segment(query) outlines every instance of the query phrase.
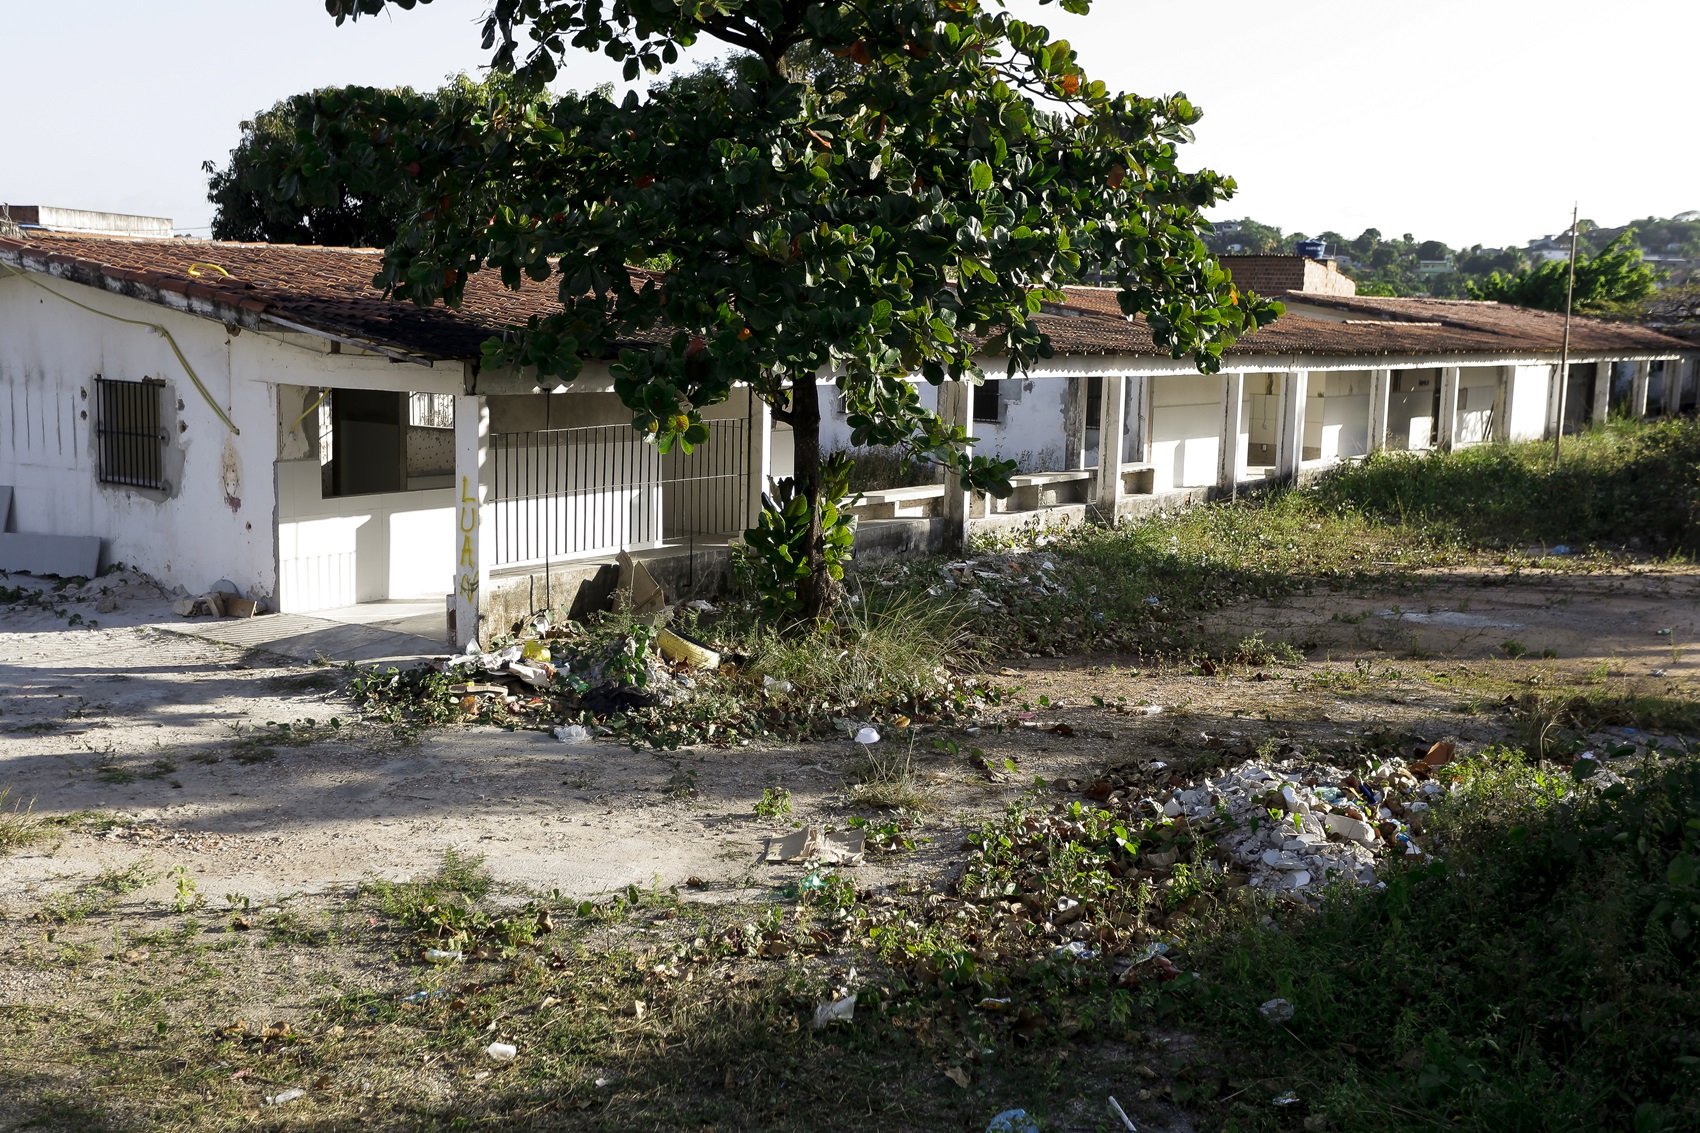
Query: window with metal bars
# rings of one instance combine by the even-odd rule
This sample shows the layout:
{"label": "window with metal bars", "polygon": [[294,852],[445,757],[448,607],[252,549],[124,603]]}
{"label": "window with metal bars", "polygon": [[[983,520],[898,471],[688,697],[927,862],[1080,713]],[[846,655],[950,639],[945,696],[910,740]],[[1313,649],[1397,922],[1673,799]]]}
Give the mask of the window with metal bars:
{"label": "window with metal bars", "polygon": [[99,482],[153,489],[164,489],[164,449],[167,439],[162,420],[162,395],[165,383],[152,379],[133,381],[97,378],[95,384],[97,398],[96,417],[98,476]]}
{"label": "window with metal bars", "polygon": [[972,397],[972,417],[975,422],[1000,422],[1002,418],[1002,379],[993,379],[989,378],[973,388]]}

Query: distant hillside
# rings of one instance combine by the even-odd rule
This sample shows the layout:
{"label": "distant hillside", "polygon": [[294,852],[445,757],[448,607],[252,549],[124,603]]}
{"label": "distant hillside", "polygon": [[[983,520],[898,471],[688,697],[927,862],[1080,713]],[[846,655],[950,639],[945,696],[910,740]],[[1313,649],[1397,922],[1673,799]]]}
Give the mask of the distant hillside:
{"label": "distant hillside", "polygon": [[[1284,233],[1280,228],[1248,219],[1218,222],[1206,242],[1218,253],[1274,254],[1295,252],[1298,241],[1321,240],[1327,245],[1326,254],[1335,257],[1341,271],[1356,281],[1360,294],[1466,298],[1465,281],[1481,282],[1494,271],[1504,274],[1568,255],[1568,235],[1561,233],[1530,240],[1523,247],[1487,248],[1480,245],[1455,249],[1438,240],[1419,240],[1411,233],[1392,238],[1371,227],[1352,240],[1331,229],[1311,237],[1302,232]],[[1602,227],[1586,219],[1579,223],[1581,251],[1594,254],[1631,227],[1644,259],[1666,274],[1664,287],[1700,282],[1700,210],[1665,218],[1649,217],[1616,227]]]}

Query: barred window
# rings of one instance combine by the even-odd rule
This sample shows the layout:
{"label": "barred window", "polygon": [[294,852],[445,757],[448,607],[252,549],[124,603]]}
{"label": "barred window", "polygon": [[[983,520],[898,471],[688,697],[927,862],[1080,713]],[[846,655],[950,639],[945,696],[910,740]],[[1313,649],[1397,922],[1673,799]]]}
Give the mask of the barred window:
{"label": "barred window", "polygon": [[98,477],[100,482],[154,489],[164,489],[164,447],[168,440],[162,422],[163,381],[147,378],[137,381],[96,378]]}
{"label": "barred window", "polygon": [[449,429],[454,427],[454,396],[450,394],[440,394],[415,392],[410,395],[409,412],[409,422],[411,426]]}
{"label": "barred window", "polygon": [[1004,379],[986,379],[980,384],[974,387],[972,393],[972,419],[981,422],[1000,422],[1002,418],[1001,407],[1001,388]]}

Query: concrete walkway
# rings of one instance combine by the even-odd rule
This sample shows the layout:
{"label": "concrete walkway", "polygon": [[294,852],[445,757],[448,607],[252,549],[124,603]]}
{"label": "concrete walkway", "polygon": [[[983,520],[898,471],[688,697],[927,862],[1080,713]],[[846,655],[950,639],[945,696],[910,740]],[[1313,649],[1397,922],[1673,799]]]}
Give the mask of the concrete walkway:
{"label": "concrete walkway", "polygon": [[[301,661],[357,662],[363,665],[393,665],[404,668],[419,662],[447,656],[446,614],[442,603],[378,602],[312,614],[273,614],[246,619],[186,620],[164,628],[232,646],[257,649]],[[444,627],[433,636],[426,636],[439,626]]]}

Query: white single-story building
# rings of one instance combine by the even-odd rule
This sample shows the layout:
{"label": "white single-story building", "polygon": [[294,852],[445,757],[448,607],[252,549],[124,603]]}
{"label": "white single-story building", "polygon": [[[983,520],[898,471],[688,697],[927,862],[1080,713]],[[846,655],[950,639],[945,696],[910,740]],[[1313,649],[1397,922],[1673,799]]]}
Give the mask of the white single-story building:
{"label": "white single-story building", "polygon": [[[544,288],[506,292],[492,274],[475,276],[458,311],[389,303],[372,287],[379,251],[29,232],[0,240],[0,485],[13,488],[10,531],[100,538],[103,564],[120,561],[196,592],[223,578],[282,612],[322,611],[393,599],[448,600],[457,643],[546,606],[588,608],[609,595],[618,551],[647,557],[675,594],[718,581],[729,541],[750,524],[770,479],[790,474],[789,433],[741,391],[706,414],[713,437],[692,456],[661,455],[631,428],[604,361],[592,360],[570,388],[543,390],[528,376],[479,369],[481,342],[551,305]],[[1491,304],[1353,297],[1342,278],[1301,260],[1284,295],[1289,315],[1232,347],[1221,374],[1205,376],[1156,348],[1142,323],[1121,318],[1113,291],[1081,287],[1040,315],[1056,354],[1025,377],[925,391],[941,413],[1023,467],[1011,500],[986,502],[934,483],[867,493],[861,537],[869,546],[939,545],[1012,523],[1116,515],[1301,474],[1384,447],[1410,449],[1549,435],[1557,425],[1560,318]],[[1604,415],[1620,376],[1630,412],[1693,406],[1693,346],[1637,327],[1579,319],[1572,331],[1568,424]],[[1098,453],[1107,435],[1120,438],[1118,475],[1100,478]]]}

